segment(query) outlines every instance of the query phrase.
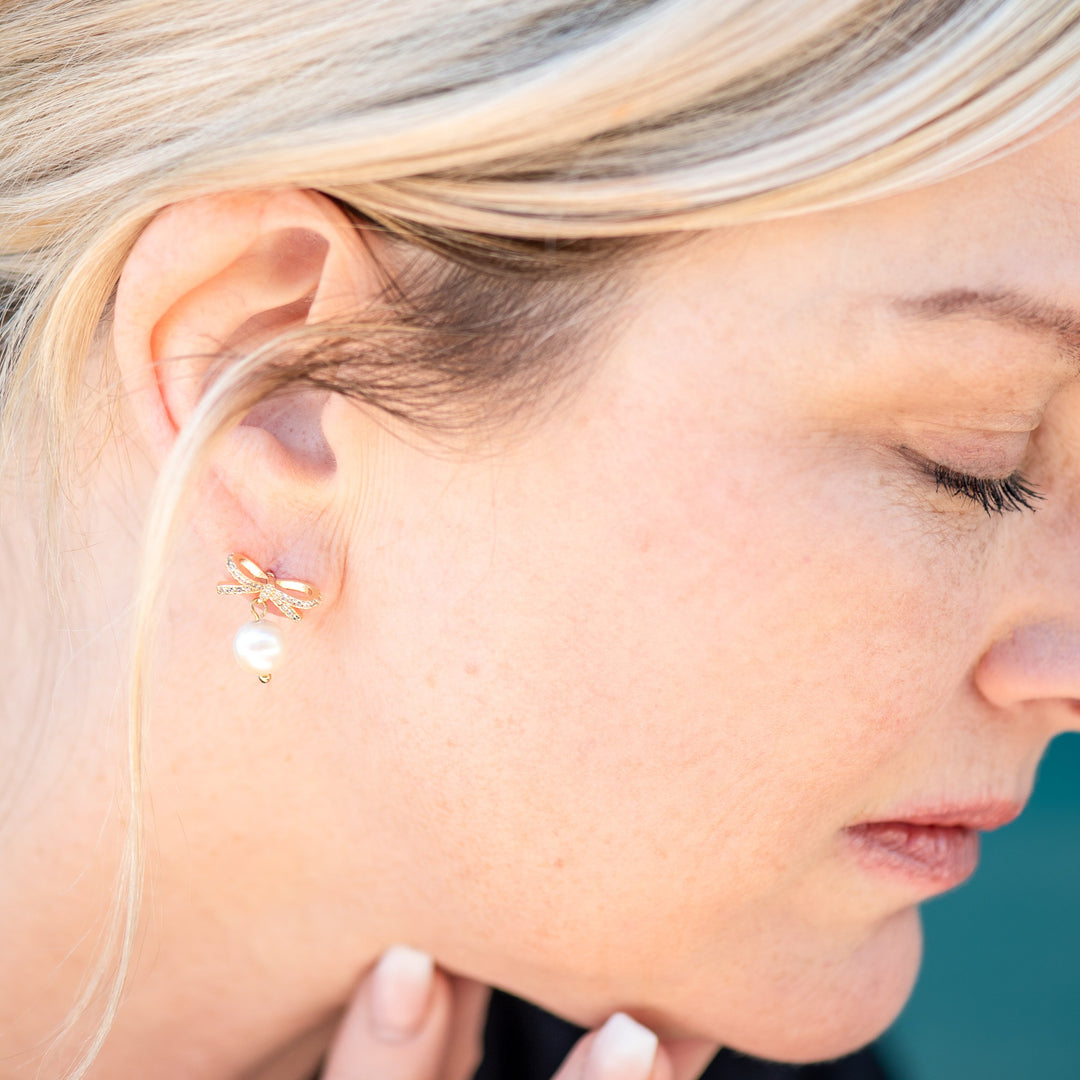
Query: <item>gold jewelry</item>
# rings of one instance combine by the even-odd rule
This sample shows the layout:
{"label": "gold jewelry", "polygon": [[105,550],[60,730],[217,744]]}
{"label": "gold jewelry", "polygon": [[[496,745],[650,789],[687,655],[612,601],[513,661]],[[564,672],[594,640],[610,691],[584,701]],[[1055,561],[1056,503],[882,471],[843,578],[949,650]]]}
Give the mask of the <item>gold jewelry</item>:
{"label": "gold jewelry", "polygon": [[242,624],[234,639],[233,653],[240,666],[256,674],[262,683],[270,683],[272,672],[282,657],[284,649],[283,635],[276,625],[264,621],[268,604],[272,604],[279,613],[294,621],[301,621],[300,609],[312,609],[322,600],[319,592],[305,582],[279,579],[270,571],[263,571],[251,558],[231,552],[227,557],[226,567],[235,582],[218,583],[217,590],[219,594],[255,595],[250,605],[253,621]]}

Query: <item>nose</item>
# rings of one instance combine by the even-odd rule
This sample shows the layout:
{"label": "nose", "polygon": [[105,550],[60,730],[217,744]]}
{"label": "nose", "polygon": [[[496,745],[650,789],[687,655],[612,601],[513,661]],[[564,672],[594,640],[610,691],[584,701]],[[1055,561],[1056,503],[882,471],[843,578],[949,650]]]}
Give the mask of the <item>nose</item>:
{"label": "nose", "polygon": [[979,661],[975,671],[975,682],[982,696],[996,707],[1007,708],[1028,704],[1044,706],[1054,720],[1056,731],[1080,730],[1080,612],[1075,620],[1044,622],[1021,626],[989,648]]}

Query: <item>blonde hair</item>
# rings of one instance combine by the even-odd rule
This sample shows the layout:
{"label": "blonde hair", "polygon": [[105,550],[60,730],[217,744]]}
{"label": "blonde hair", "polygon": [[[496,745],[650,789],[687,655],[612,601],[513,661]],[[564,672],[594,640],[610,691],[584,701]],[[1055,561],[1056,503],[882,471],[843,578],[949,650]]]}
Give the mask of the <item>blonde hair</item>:
{"label": "blonde hair", "polygon": [[[546,296],[571,272],[598,275],[633,249],[621,240],[798,214],[895,193],[947,178],[1008,151],[1075,100],[1080,86],[1080,11],[1074,0],[375,0],[360,5],[338,0],[189,0],[178,6],[143,0],[24,0],[0,4],[0,367],[0,465],[12,466],[18,447],[34,445],[42,457],[51,508],[62,504],[87,402],[83,366],[106,324],[110,300],[128,250],[155,213],[178,200],[236,188],[302,187],[321,191],[402,241],[427,247],[455,266],[457,296],[499,277],[509,325],[531,312],[533,343],[543,345]],[[106,947],[64,1031],[106,990],[101,1023],[66,1076],[74,1080],[87,1072],[114,1018],[132,957],[142,885],[142,733],[156,601],[186,492],[213,439],[263,395],[317,372],[331,387],[409,413],[409,378],[372,397],[363,381],[373,368],[346,363],[351,348],[383,355],[381,372],[406,370],[425,335],[405,332],[395,325],[358,322],[335,329],[336,351],[279,342],[230,361],[179,440],[151,507],[137,602],[129,707],[129,833]],[[497,377],[478,369],[424,386],[429,396],[470,380],[493,386]],[[417,324],[433,334],[443,278]],[[482,319],[460,340],[477,343]]]}

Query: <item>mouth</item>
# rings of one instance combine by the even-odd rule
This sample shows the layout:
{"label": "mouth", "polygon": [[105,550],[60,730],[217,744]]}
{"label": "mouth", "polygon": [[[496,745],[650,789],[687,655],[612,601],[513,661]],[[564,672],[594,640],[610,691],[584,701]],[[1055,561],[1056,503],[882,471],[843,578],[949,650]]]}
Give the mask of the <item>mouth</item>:
{"label": "mouth", "polygon": [[981,832],[994,830],[1014,820],[1022,811],[1022,804],[1011,800],[995,800],[989,802],[916,807],[900,811],[889,819],[857,823],[843,830],[858,860],[869,869],[904,878],[932,893],[955,887],[970,877],[978,866]]}

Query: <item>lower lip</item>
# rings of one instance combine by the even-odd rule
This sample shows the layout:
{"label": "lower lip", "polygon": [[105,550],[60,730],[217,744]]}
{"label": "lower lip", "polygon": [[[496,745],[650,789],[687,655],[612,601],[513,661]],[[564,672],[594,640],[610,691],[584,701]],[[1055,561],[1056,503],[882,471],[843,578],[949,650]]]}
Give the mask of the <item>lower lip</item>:
{"label": "lower lip", "polygon": [[871,868],[894,875],[902,876],[924,885],[933,885],[936,891],[955,887],[970,877],[977,867],[979,856],[979,833],[972,829],[956,826],[919,825],[902,822],[877,822],[851,826],[846,832],[862,861]]}

